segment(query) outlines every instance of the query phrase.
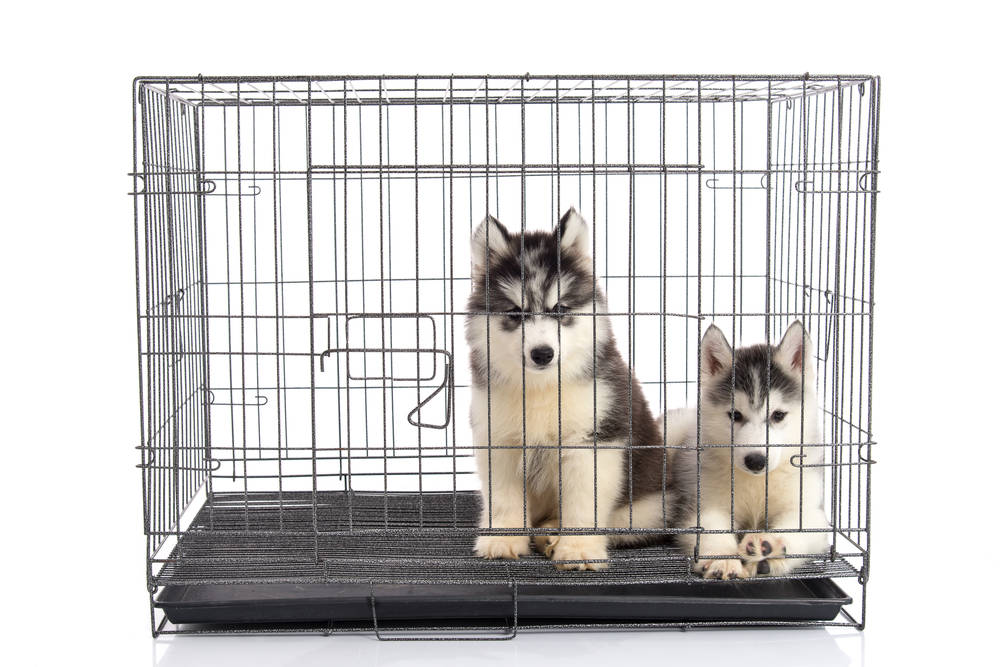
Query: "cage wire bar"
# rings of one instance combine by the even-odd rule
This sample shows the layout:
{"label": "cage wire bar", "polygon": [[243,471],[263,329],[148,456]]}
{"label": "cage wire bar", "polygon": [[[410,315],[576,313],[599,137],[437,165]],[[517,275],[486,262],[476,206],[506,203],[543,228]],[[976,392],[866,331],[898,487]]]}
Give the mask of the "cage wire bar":
{"label": "cage wire bar", "polygon": [[[541,556],[497,563],[472,556],[480,503],[467,413],[471,383],[462,328],[470,286],[469,240],[476,223],[491,213],[513,229],[548,229],[571,204],[591,223],[595,272],[609,299],[608,320],[655,413],[698,402],[698,342],[708,322],[716,322],[735,345],[772,342],[797,318],[813,338],[823,442],[797,444],[794,465],[823,468],[831,549],[790,574],[793,579],[834,578],[852,587],[855,602],[827,625],[864,626],[869,567],[875,221],[878,174],[879,77],[808,75],[778,76],[444,76],[138,77],[133,86],[135,239],[141,471],[152,633],[316,631],[297,626],[203,628],[173,625],[156,604],[165,586],[288,583],[339,583],[371,586],[372,621],[361,626],[378,631],[375,587],[382,584],[498,584],[511,589],[515,619],[498,630],[517,633],[517,585],[692,582],[691,559],[670,542],[614,551],[606,572],[560,572]],[[708,623],[593,623],[594,627],[656,627],[742,624],[731,620]],[[657,536],[702,529],[664,527]]]}

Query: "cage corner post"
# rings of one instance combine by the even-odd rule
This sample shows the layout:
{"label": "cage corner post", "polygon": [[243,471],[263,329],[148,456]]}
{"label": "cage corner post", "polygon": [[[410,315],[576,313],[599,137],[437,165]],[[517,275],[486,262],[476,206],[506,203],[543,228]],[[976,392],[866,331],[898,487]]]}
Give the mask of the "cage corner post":
{"label": "cage corner post", "polygon": [[138,76],[133,79],[132,90],[132,136],[133,140],[132,189],[134,228],[136,323],[138,370],[139,430],[140,473],[142,489],[143,527],[146,545],[145,564],[146,585],[149,596],[151,633],[154,638],[159,635],[154,601],[156,588],[154,583],[151,559],[155,551],[151,534],[150,468],[153,460],[146,434],[146,402],[149,393],[143,390],[149,374],[144,352],[149,335],[143,336],[143,323],[149,326],[148,319],[144,317],[145,308],[143,271],[145,255],[148,244],[148,228],[145,223],[145,207],[143,207],[143,235],[140,243],[140,181],[145,186],[144,176],[139,173],[139,150],[144,138],[145,120],[143,109],[143,78]]}
{"label": "cage corner post", "polygon": [[320,565],[318,509],[317,429],[316,384],[316,366],[317,362],[315,332],[315,328],[317,317],[315,307],[314,256],[313,166],[312,151],[313,129],[312,123],[313,109],[313,82],[311,76],[307,80],[305,119],[305,157],[306,203],[308,308],[309,350],[310,384],[309,389],[310,400],[311,492],[311,524],[313,536],[313,555],[315,565]]}

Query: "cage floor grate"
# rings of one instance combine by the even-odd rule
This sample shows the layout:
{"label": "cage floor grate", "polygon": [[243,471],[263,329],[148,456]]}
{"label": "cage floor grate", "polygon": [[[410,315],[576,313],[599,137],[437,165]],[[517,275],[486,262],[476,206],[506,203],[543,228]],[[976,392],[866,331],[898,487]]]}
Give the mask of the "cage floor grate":
{"label": "cage floor grate", "polygon": [[[242,583],[503,583],[515,580],[521,583],[570,584],[664,583],[702,581],[689,573],[685,554],[669,544],[612,550],[610,570],[599,572],[561,572],[536,553],[516,561],[488,561],[472,556],[479,502],[477,493],[394,494],[326,492],[317,494],[316,533],[313,533],[312,493],[215,494],[198,513],[154,578],[156,585]],[[795,572],[795,578],[857,577],[857,570],[844,558],[810,562]]]}

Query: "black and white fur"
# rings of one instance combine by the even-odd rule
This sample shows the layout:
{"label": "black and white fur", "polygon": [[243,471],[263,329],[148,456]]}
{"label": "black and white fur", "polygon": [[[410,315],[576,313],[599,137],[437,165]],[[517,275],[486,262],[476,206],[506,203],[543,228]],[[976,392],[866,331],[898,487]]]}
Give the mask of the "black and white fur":
{"label": "black and white fur", "polygon": [[[700,463],[701,528],[726,532],[701,534],[694,571],[708,578],[731,579],[766,574],[781,577],[807,561],[801,558],[785,558],[786,554],[820,554],[827,550],[827,532],[766,532],[776,530],[829,529],[823,507],[823,468],[792,466],[792,457],[805,453],[804,464],[822,463],[822,447],[765,447],[820,442],[811,340],[800,322],[790,324],[778,346],[755,345],[732,350],[723,332],[712,324],[701,339],[700,397],[702,445],[725,445],[703,448]],[[689,410],[685,419],[674,420],[677,431],[667,420],[669,439],[695,443],[694,410]],[[692,478],[697,475],[693,449],[677,456],[677,469]],[[693,556],[698,535],[692,533],[679,534],[680,544]],[[687,503],[688,515],[678,527],[694,527],[698,521],[691,503]],[[748,530],[766,531],[744,534]]]}
{"label": "black and white fur", "polygon": [[[648,497],[648,522],[661,528],[674,519],[676,490],[670,471],[664,488],[664,449],[633,449],[627,452],[630,430],[633,445],[661,443],[664,434],[649,409],[640,386],[619,353],[607,317],[586,316],[608,312],[605,297],[594,277],[588,226],[574,209],[568,210],[554,231],[513,233],[491,216],[482,222],[472,237],[472,288],[465,331],[471,352],[472,387],[471,420],[483,497],[482,527],[486,529],[562,528],[578,529],[630,527],[629,498]],[[535,546],[562,569],[605,569],[608,565],[608,536],[576,533],[536,537]],[[513,559],[531,552],[528,535],[481,535],[474,548],[480,557]],[[618,544],[642,541],[636,535],[614,539]]]}

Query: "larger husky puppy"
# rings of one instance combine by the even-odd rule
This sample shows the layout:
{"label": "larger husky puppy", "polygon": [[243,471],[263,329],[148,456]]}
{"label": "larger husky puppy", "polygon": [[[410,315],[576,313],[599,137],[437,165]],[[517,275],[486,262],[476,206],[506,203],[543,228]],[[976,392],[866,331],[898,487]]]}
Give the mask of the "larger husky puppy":
{"label": "larger husky puppy", "polygon": [[[708,578],[732,579],[760,574],[783,575],[806,561],[785,555],[821,554],[828,548],[826,532],[829,527],[823,509],[823,468],[793,465],[793,455],[803,464],[823,463],[822,448],[790,446],[820,443],[811,341],[800,321],[792,322],[777,347],[762,345],[738,348],[734,353],[722,331],[712,324],[701,341],[700,394],[702,449],[699,465],[695,464],[693,449],[683,452],[685,474],[693,474],[700,467],[700,526],[707,531],[701,534],[695,571]],[[694,555],[698,536],[690,532],[679,536],[682,545]],[[680,527],[694,527],[699,521],[691,507]],[[685,438],[694,444],[693,428]],[[687,429],[694,423],[689,416]]]}
{"label": "larger husky puppy", "polygon": [[587,223],[571,208],[552,232],[512,233],[491,216],[482,222],[472,237],[472,285],[466,331],[471,353],[472,384],[471,419],[483,497],[481,527],[506,534],[479,536],[474,549],[481,557],[515,559],[530,552],[529,536],[515,532],[529,528],[574,529],[536,539],[536,546],[562,569],[606,569],[609,541],[606,535],[586,534],[587,529],[627,528],[630,524],[629,498],[655,494],[660,528],[673,518],[673,479],[669,478],[664,492],[664,449],[625,449],[632,445],[660,443],[664,435],[651,413],[640,386],[619,353],[606,317],[606,299],[594,278]]}

